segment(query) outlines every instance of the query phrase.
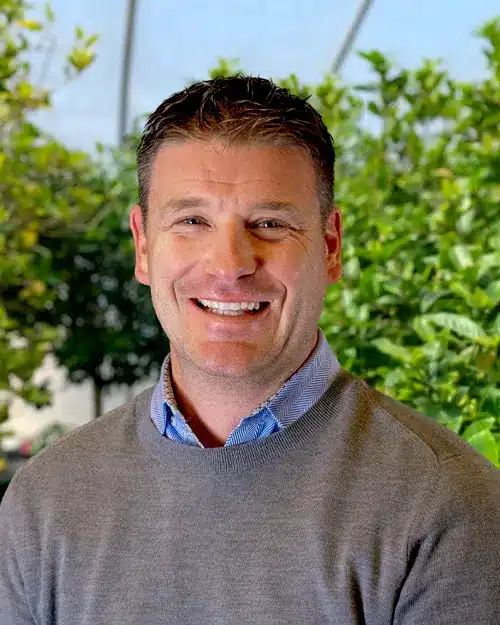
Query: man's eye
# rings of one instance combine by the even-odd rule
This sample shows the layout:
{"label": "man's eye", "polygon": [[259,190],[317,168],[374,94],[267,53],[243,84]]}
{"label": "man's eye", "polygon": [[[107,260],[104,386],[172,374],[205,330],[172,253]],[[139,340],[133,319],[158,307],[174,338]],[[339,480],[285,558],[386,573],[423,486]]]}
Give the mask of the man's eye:
{"label": "man's eye", "polygon": [[[275,227],[271,229],[273,229],[282,227],[282,226],[279,222],[272,220],[264,220],[258,223],[262,224],[264,223],[271,224],[275,224]],[[266,229],[268,229],[267,227]]]}
{"label": "man's eye", "polygon": [[[267,225],[265,229],[274,229],[284,227],[279,222],[272,220],[264,220],[262,221],[257,223],[257,226],[264,224],[272,224],[274,225],[270,227],[268,226]],[[179,223],[189,225],[188,222],[196,221],[198,222],[202,222],[201,218],[194,217],[190,217],[184,219],[177,223]]]}
{"label": "man's eye", "polygon": [[191,217],[184,219],[177,223],[185,224],[186,222],[195,220],[196,221],[201,221],[201,219],[196,217]]}

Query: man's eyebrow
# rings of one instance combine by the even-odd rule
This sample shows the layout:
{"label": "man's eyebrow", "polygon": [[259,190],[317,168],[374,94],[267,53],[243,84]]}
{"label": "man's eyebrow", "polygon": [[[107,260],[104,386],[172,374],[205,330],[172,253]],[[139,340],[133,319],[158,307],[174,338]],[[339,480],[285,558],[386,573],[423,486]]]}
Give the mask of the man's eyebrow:
{"label": "man's eyebrow", "polygon": [[263,210],[267,210],[288,213],[298,213],[300,210],[298,206],[293,203],[288,201],[272,200],[266,200],[264,201],[255,202],[250,205],[251,209]]}
{"label": "man's eyebrow", "polygon": [[167,201],[160,206],[160,214],[165,214],[167,213],[172,214],[176,213],[185,209],[191,209],[209,205],[207,201],[200,197],[184,197],[182,198],[173,198]]}
{"label": "man's eyebrow", "polygon": [[[206,199],[199,197],[186,197],[182,198],[172,198],[161,205],[160,210],[161,214],[169,213],[174,214],[183,210],[187,210],[204,207],[208,207],[210,203]],[[248,204],[248,207],[253,210],[261,210],[288,213],[298,213],[300,210],[298,206],[291,202],[278,200],[262,200]]]}

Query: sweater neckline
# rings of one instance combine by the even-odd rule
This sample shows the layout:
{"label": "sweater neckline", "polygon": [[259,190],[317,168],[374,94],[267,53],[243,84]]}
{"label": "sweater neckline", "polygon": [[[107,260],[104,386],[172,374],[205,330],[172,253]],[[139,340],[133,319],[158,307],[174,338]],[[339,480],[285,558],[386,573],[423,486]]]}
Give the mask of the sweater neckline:
{"label": "sweater neckline", "polygon": [[156,426],[151,420],[150,406],[153,387],[139,394],[133,402],[134,421],[136,430],[140,443],[146,452],[169,470],[186,473],[214,473],[232,471],[244,471],[257,468],[261,465],[288,455],[303,448],[309,439],[322,433],[326,424],[337,417],[340,411],[340,403],[338,399],[346,385],[352,382],[350,374],[341,368],[334,377],[331,384],[321,398],[297,420],[283,429],[264,438],[238,445],[205,449],[191,446],[171,440],[161,435]]}

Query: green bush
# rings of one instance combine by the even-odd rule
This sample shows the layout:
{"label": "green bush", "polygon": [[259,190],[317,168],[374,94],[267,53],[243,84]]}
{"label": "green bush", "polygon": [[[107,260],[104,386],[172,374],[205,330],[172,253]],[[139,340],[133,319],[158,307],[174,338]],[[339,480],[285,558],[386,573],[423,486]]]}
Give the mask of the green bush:
{"label": "green bush", "polygon": [[[498,156],[500,147],[500,18],[480,29],[488,71],[483,81],[468,85],[451,78],[436,62],[426,61],[416,70],[398,70],[378,51],[360,54],[371,66],[373,82],[348,88],[329,75],[317,86],[304,85],[293,75],[280,84],[309,99],[323,116],[337,148],[336,199],[344,217],[343,280],[328,289],[320,324],[343,366],[381,391],[417,409],[456,432],[493,463],[500,468],[500,161]],[[211,76],[235,72],[226,61]]]}
{"label": "green bush", "polygon": [[[1,0],[0,42],[0,344],[0,425],[8,419],[11,399],[16,396],[39,408],[50,403],[50,394],[46,382],[34,383],[33,374],[42,364],[57,334],[57,329],[40,321],[38,314],[50,307],[55,297],[54,285],[57,280],[52,268],[50,250],[40,242],[43,237],[61,236],[84,224],[100,205],[101,199],[87,188],[96,174],[88,156],[80,152],[69,150],[33,124],[31,120],[34,112],[51,106],[52,90],[34,82],[29,60],[34,52],[51,56],[44,46],[47,42],[46,24],[27,18],[28,3],[23,0]],[[71,80],[91,64],[95,55],[92,49],[96,36],[87,38],[81,29],[77,29],[74,44],[66,56],[66,63],[62,69],[67,80]],[[44,22],[49,23],[54,19],[51,10],[46,8]],[[10,436],[13,432],[0,431],[0,439]]]}

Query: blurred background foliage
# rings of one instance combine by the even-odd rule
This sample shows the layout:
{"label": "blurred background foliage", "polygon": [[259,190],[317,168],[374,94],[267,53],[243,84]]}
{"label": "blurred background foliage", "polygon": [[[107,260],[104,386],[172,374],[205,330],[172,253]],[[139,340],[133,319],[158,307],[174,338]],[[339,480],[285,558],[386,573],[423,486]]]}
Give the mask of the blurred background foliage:
{"label": "blurred background foliage", "polygon": [[[26,4],[21,0],[0,0],[0,257],[0,390],[4,399],[0,404],[0,423],[7,420],[9,401],[15,395],[36,406],[46,405],[50,397],[47,386],[33,384],[32,377],[57,339],[58,324],[45,324],[38,316],[40,312],[49,309],[56,297],[56,287],[60,277],[53,272],[51,250],[42,242],[54,236],[65,236],[80,228],[84,230],[85,221],[97,210],[104,198],[93,192],[92,181],[100,175],[90,156],[81,152],[69,150],[30,122],[30,113],[51,106],[51,91],[33,83],[28,56],[30,52],[43,54],[43,23],[26,18]],[[93,61],[92,47],[96,40],[95,36],[88,37],[78,29],[74,45],[67,53],[66,64],[62,69],[65,80],[72,80]],[[49,23],[55,18],[48,8],[45,20]]]}
{"label": "blurred background foliage", "polygon": [[[397,68],[377,50],[360,53],[371,69],[371,83],[348,86],[329,73],[316,85],[302,84],[294,74],[278,82],[311,102],[323,116],[337,146],[335,197],[344,219],[343,280],[328,289],[320,324],[342,365],[378,389],[447,426],[500,468],[500,135],[500,19],[494,19],[478,30],[489,71],[484,81],[467,84],[454,79],[438,63],[428,60],[412,71]],[[100,145],[95,156],[68,151],[28,122],[30,109],[50,105],[50,94],[32,86],[23,52],[31,45],[29,35],[44,27],[24,20],[23,1],[1,1],[11,11],[0,32],[3,54],[0,63],[0,133],[2,141],[0,227],[0,389],[5,391],[1,420],[7,421],[9,398],[16,395],[39,407],[50,403],[49,388],[33,383],[33,374],[51,352],[73,382],[93,380],[95,415],[101,414],[103,390],[118,385],[130,386],[157,373],[169,344],[154,316],[148,290],[133,279],[133,242],[128,226],[129,207],[136,201],[135,151],[140,135],[140,122],[119,149]],[[68,54],[69,67],[77,74],[92,63],[94,39],[77,30],[75,49]],[[231,75],[241,71],[236,61],[222,60],[209,76]]]}

